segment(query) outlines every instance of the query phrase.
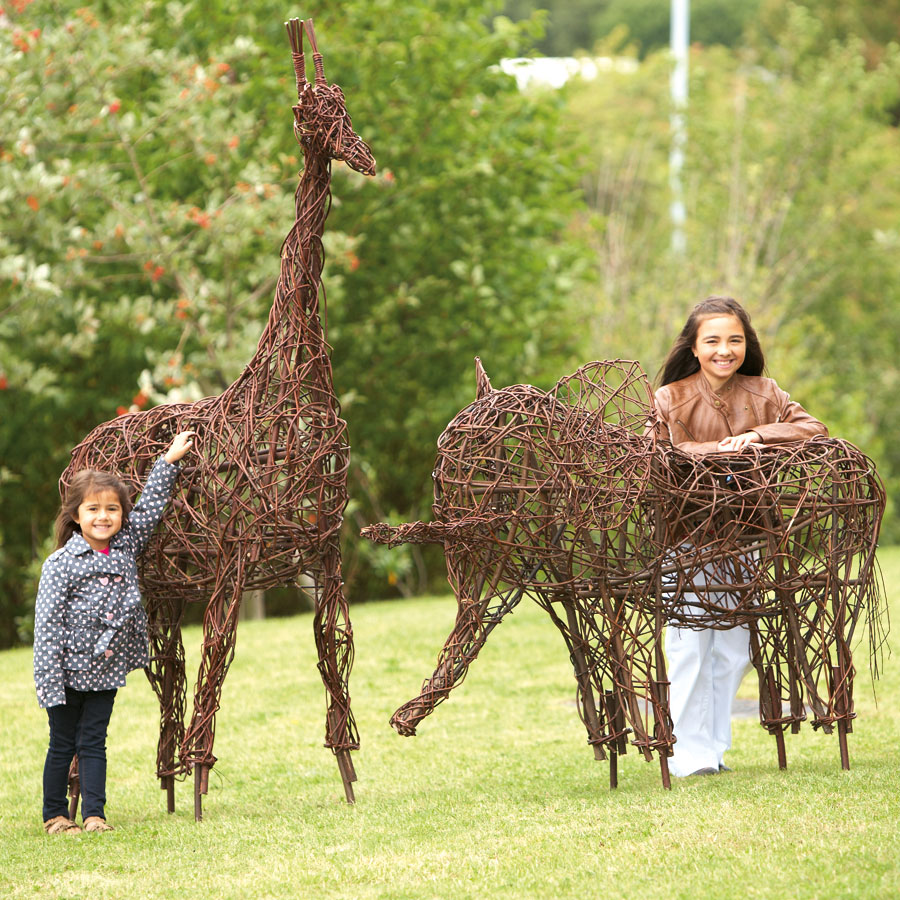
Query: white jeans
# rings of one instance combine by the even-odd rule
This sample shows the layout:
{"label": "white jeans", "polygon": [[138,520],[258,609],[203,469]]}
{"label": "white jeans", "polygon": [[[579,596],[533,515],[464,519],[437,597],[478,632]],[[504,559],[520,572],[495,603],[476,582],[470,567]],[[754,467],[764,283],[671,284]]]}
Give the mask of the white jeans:
{"label": "white jeans", "polygon": [[686,776],[706,766],[717,770],[723,763],[724,752],[731,747],[731,720],[732,704],[743,677],[750,667],[748,627],[742,625],[724,631],[710,629],[696,630],[668,625],[666,631],[666,652],[670,685],[670,708],[676,740],[669,763],[670,772],[676,776]]}
{"label": "white jeans", "polygon": [[[745,624],[725,630],[704,629],[695,630],[669,624],[666,629],[666,652],[670,690],[670,710],[676,742],[669,763],[670,772],[676,776],[687,776],[703,768],[718,769],[723,763],[724,752],[731,747],[731,722],[732,704],[743,677],[751,666],[748,628]],[[716,592],[708,596],[708,600],[724,607],[734,606],[737,598],[727,593]],[[694,585],[706,584],[708,579],[721,580],[722,575],[701,570],[694,575]],[[695,594],[687,592],[682,599],[686,608],[699,600]]]}

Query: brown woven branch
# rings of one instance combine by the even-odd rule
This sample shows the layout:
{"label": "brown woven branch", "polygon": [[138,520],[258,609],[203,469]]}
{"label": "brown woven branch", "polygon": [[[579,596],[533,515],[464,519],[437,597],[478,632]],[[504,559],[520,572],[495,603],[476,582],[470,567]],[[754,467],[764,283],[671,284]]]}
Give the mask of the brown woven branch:
{"label": "brown woven branch", "polygon": [[[340,159],[361,173],[373,175],[375,163],[368,147],[353,130],[340,87],[326,84],[320,56],[316,59],[316,84],[306,81],[302,51],[304,29],[315,49],[311,21],[287,23],[299,99],[293,109],[295,134],[306,158],[295,196],[296,219],[281,248],[280,272],[269,319],[255,355],[236,381],[222,395],[187,404],[171,404],[123,416],[97,427],[73,452],[72,461],[60,480],[63,488],[76,470],[89,467],[119,472],[137,490],[175,433],[189,428],[197,432],[196,452],[187,459],[170,508],[139,565],[150,622],[151,660],[148,675],[161,704],[161,727],[157,771],[164,780],[214,763],[213,742],[222,686],[234,654],[238,613],[243,591],[295,582],[305,572],[316,581],[314,630],[320,670],[328,697],[325,742],[338,756],[349,799],[352,770],[347,751],[359,748],[358,735],[350,707],[348,681],[353,658],[352,630],[342,586],[339,532],[347,499],[348,441],[332,381],[330,350],[325,338],[322,234],[330,203],[331,159]],[[185,729],[185,678],[181,626],[185,603],[205,603],[204,636],[192,717]]]}
{"label": "brown woven branch", "polygon": [[819,439],[733,454],[691,457],[655,439],[656,411],[646,378],[637,363],[617,360],[587,364],[547,393],[525,384],[495,390],[477,361],[477,399],[454,418],[438,440],[432,523],[369,526],[362,535],[387,545],[427,541],[443,544],[459,607],[456,623],[419,695],[395,711],[390,723],[406,736],[460,683],[492,630],[526,593],[550,614],[568,646],[578,685],[579,710],[596,755],[612,752],[611,780],[615,783],[615,755],[626,750],[626,733],[648,760],[658,750],[668,785],[666,759],[673,745],[662,637],[665,622],[694,627],[750,626],[753,660],[760,678],[760,721],[777,736],[789,723],[795,730],[810,708],[815,727],[851,729],[853,668],[850,645],[860,612],[867,613],[874,667],[884,640],[885,620],[874,550],[886,498],[872,462],[845,440]]}

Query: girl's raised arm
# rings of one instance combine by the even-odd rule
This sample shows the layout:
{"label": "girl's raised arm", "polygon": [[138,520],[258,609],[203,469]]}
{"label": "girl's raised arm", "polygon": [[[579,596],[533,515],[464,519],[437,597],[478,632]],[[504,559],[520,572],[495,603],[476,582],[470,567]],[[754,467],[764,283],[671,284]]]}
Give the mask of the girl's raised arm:
{"label": "girl's raised arm", "polygon": [[163,515],[179,472],[177,464],[193,445],[196,432],[184,431],[175,435],[172,442],[162,458],[158,460],[151,471],[139,500],[129,516],[129,524],[136,543],[135,550],[136,555],[142,553],[149,542],[151,534]]}
{"label": "girl's raised arm", "polygon": [[165,460],[171,464],[173,464],[181,460],[186,453],[193,447],[196,431],[186,430],[176,434],[164,456]]}

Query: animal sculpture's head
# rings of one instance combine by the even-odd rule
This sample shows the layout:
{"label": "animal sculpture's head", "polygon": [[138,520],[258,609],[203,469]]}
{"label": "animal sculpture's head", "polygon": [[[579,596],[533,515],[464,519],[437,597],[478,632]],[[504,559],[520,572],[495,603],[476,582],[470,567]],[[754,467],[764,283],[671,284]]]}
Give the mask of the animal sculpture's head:
{"label": "animal sculpture's head", "polygon": [[647,485],[654,439],[645,429],[654,412],[647,379],[636,363],[618,360],[592,363],[560,381],[550,392],[522,384],[494,390],[480,362],[476,360],[477,399],[458,414],[438,439],[438,457],[434,471],[435,491],[434,518],[446,521],[465,516],[513,516],[558,521],[618,521],[626,516]]}
{"label": "animal sculpture's head", "polygon": [[362,529],[364,538],[394,546],[404,543],[437,543],[471,550],[480,541],[498,550],[497,537],[501,530],[509,543],[548,548],[562,539],[564,529],[571,537],[620,528],[645,496],[656,442],[652,427],[656,417],[648,382],[638,363],[622,360],[595,362],[560,380],[551,392],[520,384],[494,390],[480,362],[476,360],[477,398],[455,416],[438,439],[438,455],[433,473],[434,485],[433,522],[390,526],[382,523]]}
{"label": "animal sculpture's head", "polygon": [[[369,147],[353,129],[342,90],[337,84],[327,84],[321,55],[318,51],[311,19],[304,21],[293,19],[286,24],[291,43],[298,91],[298,103],[293,107],[295,136],[307,155],[312,151],[326,158],[345,162],[350,168],[367,175],[375,175],[375,160]],[[313,83],[307,80],[305,72],[305,59],[303,51],[303,36],[304,32],[312,46],[315,74]]]}

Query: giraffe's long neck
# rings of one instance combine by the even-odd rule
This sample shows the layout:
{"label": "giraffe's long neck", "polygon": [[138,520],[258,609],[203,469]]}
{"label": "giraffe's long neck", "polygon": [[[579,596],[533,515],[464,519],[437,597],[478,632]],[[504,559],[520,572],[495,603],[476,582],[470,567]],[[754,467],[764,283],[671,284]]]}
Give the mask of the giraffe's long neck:
{"label": "giraffe's long neck", "polygon": [[[283,243],[281,255],[282,263],[280,280],[286,292],[295,295],[287,301],[300,301],[300,305],[310,319],[315,319],[317,325],[324,254],[322,242],[325,221],[331,206],[331,160],[308,149],[303,173],[295,195],[296,222]],[[276,307],[280,295],[281,291],[276,296]]]}
{"label": "giraffe's long neck", "polygon": [[322,317],[324,313],[324,292],[321,283],[324,253],[321,239],[331,200],[330,187],[331,175],[330,160],[305,147],[307,154],[304,170],[295,195],[296,222],[282,244],[280,273],[270,314],[255,355],[244,374],[232,387],[237,390],[251,372],[254,377],[254,392],[266,387],[260,381],[267,380],[269,390],[300,382],[331,391],[331,369]]}

